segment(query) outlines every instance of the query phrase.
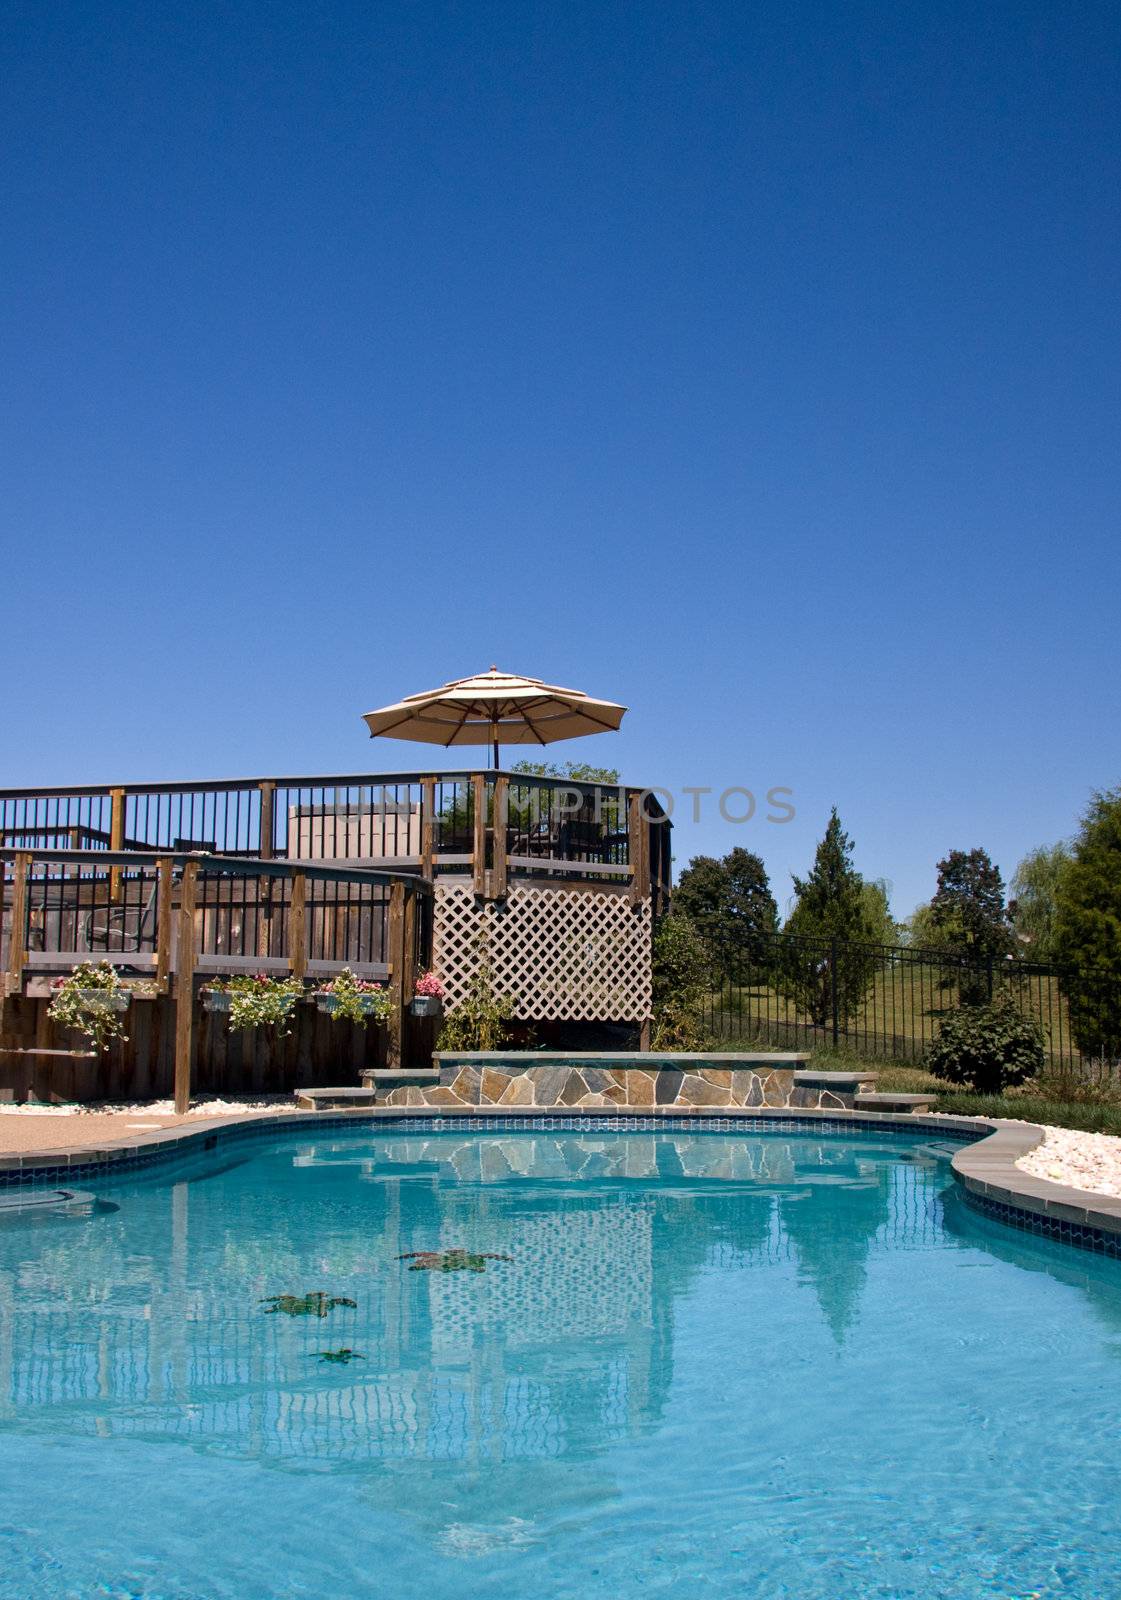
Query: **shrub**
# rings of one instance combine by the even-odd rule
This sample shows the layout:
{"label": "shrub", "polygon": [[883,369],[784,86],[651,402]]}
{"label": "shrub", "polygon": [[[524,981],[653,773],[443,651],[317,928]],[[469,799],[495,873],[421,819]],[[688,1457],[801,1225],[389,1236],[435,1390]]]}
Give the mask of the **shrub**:
{"label": "shrub", "polygon": [[1043,1032],[1035,1019],[1023,1014],[1008,994],[1001,994],[988,1006],[965,1006],[945,1019],[927,1055],[926,1066],[932,1074],[953,1083],[965,1085],[978,1094],[998,1094],[1040,1072],[1044,1064]]}
{"label": "shrub", "polygon": [[508,994],[500,995],[495,991],[493,969],[485,944],[480,943],[480,964],[468,985],[464,997],[447,1015],[436,1048],[441,1051],[492,1051],[500,1049],[507,1039],[516,1004],[514,996]]}
{"label": "shrub", "polygon": [[654,1025],[651,1044],[657,1050],[697,1050],[703,1046],[703,1012],[705,997],[709,991],[708,960],[704,946],[693,924],[685,915],[671,914],[662,919],[655,933],[653,949],[653,999]]}

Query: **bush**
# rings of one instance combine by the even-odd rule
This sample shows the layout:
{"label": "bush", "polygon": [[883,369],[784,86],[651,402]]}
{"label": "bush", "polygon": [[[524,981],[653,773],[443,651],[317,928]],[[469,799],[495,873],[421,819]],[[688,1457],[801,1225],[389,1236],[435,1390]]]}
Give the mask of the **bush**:
{"label": "bush", "polygon": [[946,1018],[927,1055],[926,1066],[935,1077],[966,1086],[978,1094],[998,1094],[1043,1070],[1044,1046],[1042,1030],[1034,1019],[1023,1014],[1009,995],[1000,995],[988,1006],[965,1006]]}
{"label": "bush", "polygon": [[436,1047],[441,1052],[466,1051],[494,1052],[504,1048],[509,1038],[511,1021],[516,1012],[516,1000],[513,995],[497,993],[495,986],[493,967],[485,940],[479,940],[479,966],[467,985],[463,999],[447,1014]]}
{"label": "bush", "polygon": [[653,952],[653,1000],[654,1024],[651,1043],[655,1050],[697,1050],[703,1047],[703,1012],[705,999],[709,991],[708,960],[704,946],[693,924],[686,916],[671,914],[662,919],[655,932]]}

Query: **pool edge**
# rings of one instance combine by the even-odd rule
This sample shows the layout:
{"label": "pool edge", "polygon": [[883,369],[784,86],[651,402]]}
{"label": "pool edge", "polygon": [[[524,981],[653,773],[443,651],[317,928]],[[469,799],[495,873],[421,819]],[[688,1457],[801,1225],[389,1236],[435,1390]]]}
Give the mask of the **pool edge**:
{"label": "pool edge", "polygon": [[1042,1141],[1045,1131],[1040,1125],[989,1118],[784,1107],[511,1107],[474,1106],[458,1108],[377,1107],[328,1112],[288,1111],[201,1119],[189,1127],[179,1125],[90,1146],[0,1156],[0,1187],[103,1178],[151,1167],[201,1148],[205,1150],[233,1138],[302,1129],[339,1129],[365,1123],[375,1126],[403,1122],[444,1131],[453,1123],[486,1123],[500,1117],[505,1124],[553,1122],[618,1130],[629,1122],[678,1126],[770,1122],[839,1130],[839,1126],[919,1131],[969,1140],[952,1156],[952,1173],[964,1197],[974,1208],[1009,1225],[1099,1253],[1121,1257],[1121,1201],[1029,1176],[1015,1162]]}

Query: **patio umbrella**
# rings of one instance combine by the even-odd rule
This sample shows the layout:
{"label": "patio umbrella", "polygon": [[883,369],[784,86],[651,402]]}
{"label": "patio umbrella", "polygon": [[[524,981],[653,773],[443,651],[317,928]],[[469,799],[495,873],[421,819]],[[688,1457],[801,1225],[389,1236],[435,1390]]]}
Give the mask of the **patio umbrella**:
{"label": "patio umbrella", "polygon": [[502,673],[493,665],[489,672],[451,682],[438,689],[410,696],[391,706],[364,715],[371,734],[443,745],[492,745],[497,768],[499,744],[541,745],[618,728],[627,708],[608,701],[595,699],[580,691],[548,685],[537,679]]}

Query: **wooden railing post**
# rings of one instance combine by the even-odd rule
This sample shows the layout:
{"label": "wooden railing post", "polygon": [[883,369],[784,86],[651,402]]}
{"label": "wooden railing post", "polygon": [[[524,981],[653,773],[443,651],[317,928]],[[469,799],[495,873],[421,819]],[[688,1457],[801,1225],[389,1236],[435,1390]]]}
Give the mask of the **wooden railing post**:
{"label": "wooden railing post", "polygon": [[172,908],[172,861],[168,858],[160,858],[157,862],[158,883],[157,887],[156,966],[156,984],[161,993],[166,993],[168,988],[171,952]]}
{"label": "wooden railing post", "polygon": [[507,891],[507,835],[509,788],[509,778],[504,775],[496,775],[494,783],[493,806],[491,896],[495,899],[505,898]]}
{"label": "wooden railing post", "polygon": [[424,777],[421,783],[421,820],[420,839],[421,875],[429,879],[433,876],[435,863],[435,777]]}
{"label": "wooden railing post", "polygon": [[275,782],[267,780],[259,784],[260,796],[259,853],[261,859],[273,859],[275,846],[274,811]]}
{"label": "wooden railing post", "polygon": [[197,861],[188,861],[184,868],[181,885],[177,945],[175,1006],[176,1010],[174,1077],[174,1103],[176,1115],[186,1114],[190,1104],[193,1043],[194,981],[196,951],[195,916],[199,865]]}
{"label": "wooden railing post", "polygon": [[13,869],[13,886],[8,967],[9,989],[18,992],[22,985],[22,976],[26,953],[27,899],[27,883],[31,857],[28,852],[20,851],[15,854]]}
{"label": "wooden railing post", "polygon": [[[125,828],[125,792],[123,788],[112,788],[110,791],[111,803],[110,834],[110,851],[120,851],[124,848]],[[120,901],[122,894],[122,868],[114,866],[110,870],[110,899],[114,902]]]}
{"label": "wooden railing post", "polygon": [[475,895],[484,896],[486,891],[486,849],[487,827],[486,778],[482,772],[472,775],[473,803],[473,884]]}
{"label": "wooden railing post", "polygon": [[306,977],[307,965],[306,874],[298,869],[292,872],[292,883],[288,925],[289,933],[289,962],[292,979],[302,980]]}
{"label": "wooden railing post", "polygon": [[390,889],[387,925],[388,962],[390,969],[389,987],[393,1005],[389,1020],[387,1057],[389,1068],[400,1069],[402,1062],[403,1016],[406,999],[405,980],[406,976],[405,911],[404,884],[395,880]]}
{"label": "wooden railing post", "polygon": [[642,805],[643,795],[636,791],[630,795],[628,801],[628,850],[631,873],[630,898],[633,906],[650,897],[650,864],[648,831],[650,824]]}

